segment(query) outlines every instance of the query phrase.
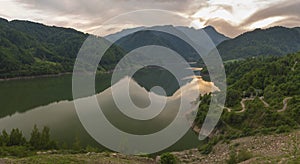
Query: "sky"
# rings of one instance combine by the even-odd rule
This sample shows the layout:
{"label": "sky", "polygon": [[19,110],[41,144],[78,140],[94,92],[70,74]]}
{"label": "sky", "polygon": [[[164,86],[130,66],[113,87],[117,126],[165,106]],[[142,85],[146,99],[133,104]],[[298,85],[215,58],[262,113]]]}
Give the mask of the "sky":
{"label": "sky", "polygon": [[[282,0],[0,0],[0,17],[10,20],[18,19],[23,20],[28,20],[43,23],[49,25],[74,28],[80,31],[91,33],[95,33],[95,29],[102,27],[103,29],[100,35],[105,35],[119,31],[123,29],[141,26],[147,26],[157,22],[175,25],[187,26],[197,28],[202,28],[209,25],[213,26],[220,32],[230,37],[235,37],[247,31],[253,30],[257,28],[266,28],[274,26],[278,26],[293,27],[300,26],[300,1]],[[178,14],[182,19],[177,19],[176,17],[168,16],[169,14],[165,12],[147,13],[133,12],[140,10],[151,9],[170,11],[174,14]],[[124,17],[128,12],[132,13]],[[115,21],[110,21],[113,17]]]}

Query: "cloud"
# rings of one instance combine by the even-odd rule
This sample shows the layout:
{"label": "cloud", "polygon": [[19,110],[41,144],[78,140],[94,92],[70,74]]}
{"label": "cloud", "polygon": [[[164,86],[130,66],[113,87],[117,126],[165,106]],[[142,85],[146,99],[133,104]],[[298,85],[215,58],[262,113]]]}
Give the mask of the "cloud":
{"label": "cloud", "polygon": [[177,19],[176,17],[164,16],[168,14],[158,14],[146,17],[141,15],[140,18],[130,19],[124,19],[120,22],[116,22],[106,27],[108,33],[114,32],[126,28],[135,27],[145,25],[145,19],[148,23],[157,22],[181,25],[189,26],[195,21],[199,27],[206,25],[212,25],[219,31],[229,36],[234,37],[246,31],[248,31],[260,26],[264,28],[276,25],[288,26],[289,27],[299,26],[300,5],[300,1],[278,0],[250,0],[246,1],[228,0],[138,0],[49,0],[2,0],[0,3],[1,6],[6,6],[0,10],[0,15],[10,19],[24,19],[41,22],[46,24],[67,27],[72,27],[85,32],[91,32],[101,26],[102,23],[120,14],[137,10],[150,9],[170,10],[183,16],[187,19]]}
{"label": "cloud", "polygon": [[[74,27],[74,28],[88,32],[98,26],[105,21],[120,14],[137,10],[148,9],[158,9],[175,11],[179,13],[184,13],[186,14],[195,12],[199,8],[195,4],[200,4],[199,2],[204,0],[149,0],[145,1],[137,0],[89,0],[88,2],[84,0],[43,0],[39,1],[33,0],[16,0],[14,1],[18,6],[22,5],[21,6],[35,14],[34,20],[43,18],[42,22],[48,24],[54,24],[60,26]],[[159,16],[154,19],[163,19]],[[133,22],[127,23],[125,24],[134,24]],[[186,22],[184,22],[180,25],[185,25]],[[138,27],[139,22],[135,23]],[[170,23],[176,23],[175,19],[174,21]],[[120,28],[123,26],[117,26]],[[182,22],[177,22],[179,24]],[[125,28],[129,26],[124,26]]]}
{"label": "cloud", "polygon": [[293,17],[297,16],[298,18],[300,15],[300,1],[290,1],[286,0],[268,7],[268,8],[263,9],[258,11],[250,17],[244,21],[243,25],[251,24],[253,22],[257,22],[255,21],[261,20],[272,17],[279,16],[285,16],[287,17],[286,20],[288,20],[288,17]]}
{"label": "cloud", "polygon": [[[206,7],[201,9],[193,15],[194,17],[198,17],[200,21],[202,21],[204,25],[209,25],[213,26],[220,32],[232,37],[235,37],[247,31],[252,30],[256,28],[266,28],[279,25],[282,26],[291,27],[300,26],[299,15],[300,17],[300,2],[298,1],[279,0],[269,1],[231,1],[229,0],[224,3],[217,0],[212,0],[207,2]],[[209,17],[205,17],[206,14]]]}
{"label": "cloud", "polygon": [[244,28],[237,25],[234,25],[223,19],[219,18],[213,18],[215,19],[210,19],[206,21],[205,25],[210,25],[216,28],[217,31],[221,33],[226,34],[228,36],[229,36],[233,37],[238,35],[246,31],[247,30],[243,29]]}
{"label": "cloud", "polygon": [[293,27],[299,27],[300,17],[298,16],[292,16],[288,17],[288,19],[282,20],[277,21],[272,23],[270,26],[278,26]]}
{"label": "cloud", "polygon": [[53,12],[54,11],[63,14],[72,15],[91,16],[100,17],[98,16],[105,17],[109,17],[120,14],[124,12],[127,12],[135,10],[148,9],[160,9],[176,11],[181,12],[191,9],[192,4],[198,0],[184,0],[186,1],[178,0],[149,0],[145,1],[135,0],[89,0],[88,2],[84,0],[44,0],[40,1],[32,0],[16,0],[17,3],[22,4],[26,7],[35,10],[39,10],[43,9],[44,10]]}

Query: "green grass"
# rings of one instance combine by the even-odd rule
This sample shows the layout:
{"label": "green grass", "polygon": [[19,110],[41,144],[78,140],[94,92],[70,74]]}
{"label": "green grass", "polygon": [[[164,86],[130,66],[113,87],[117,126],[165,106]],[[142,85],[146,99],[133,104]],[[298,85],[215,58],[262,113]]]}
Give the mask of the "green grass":
{"label": "green grass", "polygon": [[116,155],[118,156],[113,156],[112,154],[108,155],[104,153],[99,153],[91,155],[83,154],[66,154],[62,155],[60,154],[42,155],[38,155],[22,158],[10,158],[0,159],[0,163],[2,162],[13,163],[31,164],[33,163],[46,164],[50,164],[57,163],[55,164],[76,163],[126,163],[148,163],[152,161],[152,159],[143,157],[133,156],[122,156]]}

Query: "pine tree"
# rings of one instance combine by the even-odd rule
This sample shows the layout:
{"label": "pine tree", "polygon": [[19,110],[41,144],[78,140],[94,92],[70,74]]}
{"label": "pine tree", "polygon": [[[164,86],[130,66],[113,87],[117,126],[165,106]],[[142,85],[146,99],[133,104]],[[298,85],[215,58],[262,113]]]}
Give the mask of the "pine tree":
{"label": "pine tree", "polygon": [[0,135],[0,147],[3,146],[4,142],[3,144],[3,139],[1,138],[3,138],[1,133]]}
{"label": "pine tree", "polygon": [[9,136],[7,132],[5,131],[7,130],[3,130],[2,133],[2,137],[1,135],[2,141],[2,146],[7,146],[9,141]]}
{"label": "pine tree", "polygon": [[41,135],[36,125],[35,124],[31,134],[30,140],[29,142],[31,146],[35,149],[41,149],[41,142],[40,144],[41,140]]}
{"label": "pine tree", "polygon": [[41,135],[41,141],[42,149],[49,149],[50,147],[50,131],[49,127],[44,127],[42,132]]}
{"label": "pine tree", "polygon": [[21,146],[26,144],[26,140],[21,131],[17,128],[18,129],[12,129],[11,133],[10,134],[9,139],[8,146]]}
{"label": "pine tree", "polygon": [[72,146],[72,149],[78,151],[81,149],[81,145],[80,140],[78,136],[77,137],[76,135],[75,140]]}
{"label": "pine tree", "polygon": [[48,127],[44,127],[41,133],[35,124],[31,134],[31,138],[30,138],[29,142],[32,147],[37,150],[42,150],[53,149],[57,148],[57,143],[55,141],[51,140],[50,139],[50,128]]}

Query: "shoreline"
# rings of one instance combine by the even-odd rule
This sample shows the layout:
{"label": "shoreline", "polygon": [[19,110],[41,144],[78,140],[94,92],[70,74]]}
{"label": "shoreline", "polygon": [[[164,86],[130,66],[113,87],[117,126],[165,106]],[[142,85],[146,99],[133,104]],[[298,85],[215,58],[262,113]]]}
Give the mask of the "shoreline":
{"label": "shoreline", "polygon": [[28,76],[23,76],[8,78],[0,78],[0,82],[8,81],[21,80],[25,80],[39,78],[55,77],[57,77],[65,75],[69,75],[73,73],[74,72],[64,72],[66,73],[51,74],[40,75]]}
{"label": "shoreline", "polygon": [[[72,72],[63,72],[65,73],[51,74],[38,75],[30,76],[23,76],[8,78],[0,78],[0,82],[10,81],[21,80],[26,80],[38,78],[56,77],[58,77],[66,75],[71,75],[74,73]],[[107,74],[111,73],[111,71],[107,71],[105,72],[96,72],[98,73],[102,73],[106,74],[109,73]]]}

